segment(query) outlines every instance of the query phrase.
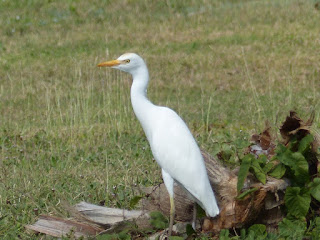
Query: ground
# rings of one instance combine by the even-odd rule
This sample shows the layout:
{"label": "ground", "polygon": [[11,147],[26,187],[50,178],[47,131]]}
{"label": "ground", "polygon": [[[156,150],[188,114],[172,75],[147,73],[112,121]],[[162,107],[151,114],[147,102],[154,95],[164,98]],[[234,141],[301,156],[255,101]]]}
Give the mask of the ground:
{"label": "ground", "polygon": [[53,214],[57,216],[67,216],[69,206],[81,201],[128,208],[134,195],[132,188],[135,184],[147,186],[162,182],[159,168],[154,161],[143,132],[133,113],[129,97],[131,80],[127,74],[111,69],[97,69],[97,63],[116,58],[125,52],[136,52],[146,60],[150,71],[149,97],[154,103],[167,106],[178,112],[188,124],[200,146],[213,155],[223,150],[225,154],[224,160],[231,166],[237,165],[237,158],[252,133],[261,131],[267,119],[274,128],[279,127],[290,109],[297,111],[300,116],[309,116],[311,111],[315,110],[315,128],[319,127],[320,27],[320,13],[318,0],[242,1],[238,0],[138,1],[97,1],[71,0],[67,1],[35,0],[17,1],[2,0],[0,4],[0,163],[0,235],[2,239],[35,239],[35,236],[25,231],[24,225],[35,222],[38,214]]}

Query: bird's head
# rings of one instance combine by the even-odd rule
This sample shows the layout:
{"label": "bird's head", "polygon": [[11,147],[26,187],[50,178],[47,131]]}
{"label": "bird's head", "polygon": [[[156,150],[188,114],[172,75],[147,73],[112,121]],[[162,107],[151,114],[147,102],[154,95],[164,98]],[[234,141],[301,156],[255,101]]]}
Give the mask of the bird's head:
{"label": "bird's head", "polygon": [[126,53],[122,55],[118,58],[118,59],[100,63],[99,65],[98,63],[98,67],[111,67],[126,72],[133,74],[136,70],[143,66],[145,66],[144,60],[138,55],[134,53]]}

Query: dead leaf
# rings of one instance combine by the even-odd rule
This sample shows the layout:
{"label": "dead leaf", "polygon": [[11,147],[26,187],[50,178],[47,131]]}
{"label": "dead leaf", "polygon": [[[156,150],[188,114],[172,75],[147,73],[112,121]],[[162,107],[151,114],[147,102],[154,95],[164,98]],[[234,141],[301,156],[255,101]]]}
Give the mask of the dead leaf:
{"label": "dead leaf", "polygon": [[315,115],[313,111],[309,119],[305,122],[299,117],[298,117],[296,112],[292,111],[290,111],[290,115],[288,116],[287,117],[285,121],[282,125],[280,129],[280,131],[281,135],[284,140],[285,144],[286,144],[294,137],[296,137],[298,141],[299,140],[300,140],[307,135],[310,134],[310,126],[312,125]]}
{"label": "dead leaf", "polygon": [[249,153],[250,153],[258,157],[259,155],[264,154],[269,158],[274,155],[274,147],[275,149],[274,139],[271,133],[271,129],[270,125],[268,121],[266,121],[265,125],[266,125],[264,130],[262,133],[258,134],[253,134],[251,137],[251,142],[252,140],[255,144],[248,147],[247,151],[244,152]]}

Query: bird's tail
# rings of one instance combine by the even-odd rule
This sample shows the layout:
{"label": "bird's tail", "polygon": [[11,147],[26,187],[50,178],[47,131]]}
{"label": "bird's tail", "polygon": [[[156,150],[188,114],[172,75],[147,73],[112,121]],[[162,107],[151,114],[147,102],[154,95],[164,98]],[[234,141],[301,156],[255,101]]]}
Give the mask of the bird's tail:
{"label": "bird's tail", "polygon": [[213,202],[211,202],[210,206],[206,208],[206,210],[207,214],[211,217],[215,217],[215,216],[219,215],[220,212],[215,197]]}
{"label": "bird's tail", "polygon": [[213,217],[217,216],[220,212],[215,196],[213,191],[212,190],[208,192],[207,193],[204,201],[201,202],[203,202],[203,206],[208,216]]}

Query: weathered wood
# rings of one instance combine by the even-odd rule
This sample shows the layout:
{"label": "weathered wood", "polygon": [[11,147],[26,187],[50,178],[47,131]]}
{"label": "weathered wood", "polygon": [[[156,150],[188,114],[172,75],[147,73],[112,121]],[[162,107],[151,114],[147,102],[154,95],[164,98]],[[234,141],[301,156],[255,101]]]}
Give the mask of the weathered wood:
{"label": "weathered wood", "polygon": [[84,223],[80,223],[75,221],[68,220],[56,217],[51,216],[47,216],[41,215],[37,221],[37,222],[32,225],[27,225],[26,228],[30,230],[32,230],[39,233],[43,233],[52,236],[57,237],[61,237],[69,235],[75,236],[73,237],[77,238],[90,236],[94,236],[98,233],[102,231],[102,229],[100,228],[94,227]]}
{"label": "weathered wood", "polygon": [[[99,234],[119,232],[126,228],[128,225],[133,224],[139,229],[150,229],[152,228],[149,222],[150,215],[146,211],[138,210],[128,210],[104,207],[84,202],[81,202],[75,206],[75,210],[82,215],[76,215],[82,222],[73,221],[51,216],[40,216],[37,222],[32,225],[27,225],[26,228],[34,231],[56,237],[71,235],[76,238],[92,236]],[[96,227],[97,223],[101,227]]]}
{"label": "weathered wood", "polygon": [[92,204],[84,202],[81,202],[75,206],[76,210],[81,213],[88,219],[93,222],[97,224],[104,225],[111,227],[113,225],[117,223],[134,219],[143,218],[147,218],[148,220],[149,216],[148,213],[142,210],[130,210],[111,208],[99,206]]}

